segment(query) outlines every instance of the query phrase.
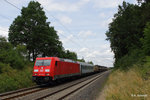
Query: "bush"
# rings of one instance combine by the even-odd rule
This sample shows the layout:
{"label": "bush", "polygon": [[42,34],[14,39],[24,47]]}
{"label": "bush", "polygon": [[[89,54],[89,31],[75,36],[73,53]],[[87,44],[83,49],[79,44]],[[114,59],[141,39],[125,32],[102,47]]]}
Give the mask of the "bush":
{"label": "bush", "polygon": [[146,56],[144,59],[144,63],[140,65],[138,65],[139,69],[139,72],[144,79],[148,79],[148,78],[150,75],[150,56]]}
{"label": "bush", "polygon": [[128,70],[131,66],[132,67],[133,64],[142,64],[142,63],[144,59],[144,53],[143,55],[142,50],[134,49],[136,50],[134,50],[128,54],[122,57],[121,59],[117,60],[117,62],[115,62],[114,66],[116,69],[119,68],[124,70]]}
{"label": "bush", "polygon": [[4,72],[2,71],[4,67],[5,69],[6,65],[7,67],[8,65],[0,62],[0,73]]}
{"label": "bush", "polygon": [[13,47],[5,38],[0,36],[0,93],[9,91],[31,86],[35,84],[33,83],[32,82],[32,68],[33,64],[30,64],[25,58],[27,54],[26,53],[26,47],[21,45],[16,46],[18,47]]}
{"label": "bush", "polygon": [[3,66],[2,73],[0,75],[0,81],[1,79],[0,84],[0,93],[9,91],[18,89],[27,87],[31,87],[31,86],[35,85],[32,81],[32,71],[33,67],[32,66],[31,68],[32,64],[29,65],[28,63],[28,66],[25,67],[21,70],[11,68],[9,65],[4,67]]}
{"label": "bush", "polygon": [[[25,63],[24,58],[24,56],[20,53],[22,53],[21,50],[22,50],[24,54],[25,50],[23,47],[19,46],[17,48],[13,48],[13,47],[10,43],[5,40],[5,38],[0,37],[0,62],[4,64],[9,64],[10,66],[10,67],[18,69],[22,69],[24,66],[24,61]],[[3,66],[5,65],[0,65]]]}
{"label": "bush", "polygon": [[150,23],[147,23],[147,24],[144,30],[144,36],[141,40],[141,41],[143,44],[143,51],[145,54],[150,56]]}

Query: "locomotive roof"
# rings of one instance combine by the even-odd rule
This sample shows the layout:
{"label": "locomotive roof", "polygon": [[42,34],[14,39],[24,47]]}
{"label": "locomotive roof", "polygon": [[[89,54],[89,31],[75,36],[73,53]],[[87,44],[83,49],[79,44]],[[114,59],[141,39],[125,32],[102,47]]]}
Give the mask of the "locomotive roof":
{"label": "locomotive roof", "polygon": [[70,62],[75,63],[77,62],[69,59],[59,58],[60,61]]}
{"label": "locomotive roof", "polygon": [[83,65],[90,66],[94,66],[94,65],[83,62],[75,61],[68,59],[61,58],[55,57],[37,57],[36,60],[37,60],[50,59],[55,58],[60,60],[61,61],[69,62],[76,63]]}

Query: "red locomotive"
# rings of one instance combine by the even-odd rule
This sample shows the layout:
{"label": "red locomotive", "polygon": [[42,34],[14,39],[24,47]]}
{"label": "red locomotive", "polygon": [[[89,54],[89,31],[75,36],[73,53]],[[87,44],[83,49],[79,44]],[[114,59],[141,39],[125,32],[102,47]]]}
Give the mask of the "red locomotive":
{"label": "red locomotive", "polygon": [[50,82],[64,78],[71,77],[80,76],[86,74],[95,72],[94,71],[94,65],[84,63],[80,62],[73,61],[68,59],[64,59],[56,57],[44,57],[40,58],[36,58],[35,64],[34,65],[33,74],[32,78],[33,76],[32,80],[38,84],[48,83]]}

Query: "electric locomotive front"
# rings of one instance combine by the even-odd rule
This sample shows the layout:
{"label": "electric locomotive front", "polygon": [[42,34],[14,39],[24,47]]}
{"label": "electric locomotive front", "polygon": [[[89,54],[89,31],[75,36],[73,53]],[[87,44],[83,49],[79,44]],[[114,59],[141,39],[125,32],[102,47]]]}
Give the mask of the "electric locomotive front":
{"label": "electric locomotive front", "polygon": [[53,78],[54,74],[53,76],[54,72],[53,74],[54,70],[53,69],[55,65],[55,61],[56,61],[59,59],[55,57],[45,57],[43,58],[36,58],[36,59],[33,70],[32,80],[38,84],[42,84],[51,82]]}

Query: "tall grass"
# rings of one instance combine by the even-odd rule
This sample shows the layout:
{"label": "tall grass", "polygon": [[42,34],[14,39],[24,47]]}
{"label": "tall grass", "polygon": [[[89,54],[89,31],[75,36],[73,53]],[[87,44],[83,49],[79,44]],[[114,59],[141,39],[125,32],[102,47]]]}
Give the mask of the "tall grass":
{"label": "tall grass", "polygon": [[24,67],[25,68],[21,70],[15,69],[14,69],[8,65],[7,65],[2,69],[3,73],[0,74],[0,93],[9,91],[18,89],[32,86],[35,84],[32,82],[32,71],[33,67],[32,69],[32,64],[29,65]]}
{"label": "tall grass", "polygon": [[140,68],[135,65],[133,65],[135,66],[131,69],[127,71],[123,71],[119,70],[113,71],[111,75],[109,76],[106,87],[105,94],[106,100],[150,100],[150,76],[146,76],[148,77],[146,79],[142,77],[141,71]]}

